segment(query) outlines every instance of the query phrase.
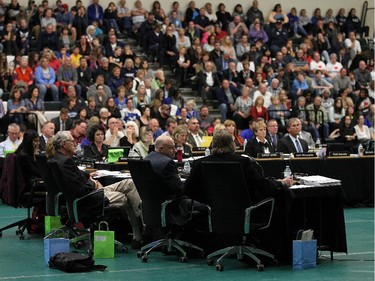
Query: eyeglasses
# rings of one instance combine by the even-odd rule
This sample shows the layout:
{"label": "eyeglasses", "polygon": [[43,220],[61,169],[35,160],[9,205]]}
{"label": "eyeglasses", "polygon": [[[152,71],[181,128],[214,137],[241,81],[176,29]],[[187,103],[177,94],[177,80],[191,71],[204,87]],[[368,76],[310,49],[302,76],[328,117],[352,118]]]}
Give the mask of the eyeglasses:
{"label": "eyeglasses", "polygon": [[65,140],[65,142],[71,142],[75,145],[76,144],[75,140]]}

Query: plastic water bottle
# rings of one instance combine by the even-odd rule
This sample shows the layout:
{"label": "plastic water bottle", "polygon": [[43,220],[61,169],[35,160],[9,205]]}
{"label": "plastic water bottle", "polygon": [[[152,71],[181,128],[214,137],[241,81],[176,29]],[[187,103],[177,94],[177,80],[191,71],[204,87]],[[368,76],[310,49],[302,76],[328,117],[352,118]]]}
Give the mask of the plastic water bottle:
{"label": "plastic water bottle", "polygon": [[243,145],[243,149],[245,150],[245,149],[248,141],[245,137]]}
{"label": "plastic water bottle", "polygon": [[191,169],[190,164],[188,161],[186,162],[185,162],[184,166],[184,170],[183,170],[185,174],[190,174]]}
{"label": "plastic water bottle", "polygon": [[358,156],[361,157],[362,157],[364,153],[364,149],[361,143],[360,143],[358,147]]}
{"label": "plastic water bottle", "polygon": [[286,167],[283,174],[284,174],[284,178],[287,178],[291,176],[292,174],[292,172],[289,166],[286,166]]}
{"label": "plastic water bottle", "polygon": [[207,147],[205,150],[205,156],[209,156],[210,154],[210,149]]}
{"label": "plastic water bottle", "polygon": [[82,156],[82,149],[80,144],[78,144],[76,148],[76,156],[78,157]]}

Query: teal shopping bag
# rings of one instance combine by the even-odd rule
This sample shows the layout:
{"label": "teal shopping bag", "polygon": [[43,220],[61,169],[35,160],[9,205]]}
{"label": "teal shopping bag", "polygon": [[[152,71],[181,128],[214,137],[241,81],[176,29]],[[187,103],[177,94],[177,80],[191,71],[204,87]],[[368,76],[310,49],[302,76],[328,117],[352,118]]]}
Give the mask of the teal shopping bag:
{"label": "teal shopping bag", "polygon": [[317,257],[317,240],[308,240],[304,241],[300,240],[293,240],[293,269],[305,269],[314,268],[316,267]]}

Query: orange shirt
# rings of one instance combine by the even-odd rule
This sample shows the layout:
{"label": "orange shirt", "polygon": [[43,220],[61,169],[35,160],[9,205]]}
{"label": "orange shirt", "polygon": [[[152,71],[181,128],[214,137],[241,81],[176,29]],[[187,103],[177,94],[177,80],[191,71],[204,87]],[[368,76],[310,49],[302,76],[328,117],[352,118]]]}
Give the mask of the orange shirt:
{"label": "orange shirt", "polygon": [[30,85],[33,83],[34,75],[32,70],[30,67],[26,67],[23,71],[20,66],[14,69],[15,78],[14,76],[14,83],[18,81],[24,81],[26,84]]}

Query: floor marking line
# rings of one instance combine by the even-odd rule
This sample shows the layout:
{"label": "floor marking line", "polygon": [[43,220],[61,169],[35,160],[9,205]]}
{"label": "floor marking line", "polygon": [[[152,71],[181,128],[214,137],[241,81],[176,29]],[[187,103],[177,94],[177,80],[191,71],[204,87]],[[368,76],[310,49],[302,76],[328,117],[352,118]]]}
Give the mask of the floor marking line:
{"label": "floor marking line", "polygon": [[[139,272],[146,271],[152,271],[170,269],[175,269],[186,268],[199,267],[199,265],[182,265],[180,266],[160,267],[143,268],[135,269],[112,270],[108,270],[104,272],[97,271],[96,273],[111,273],[130,272],[134,272],[141,271]],[[16,280],[34,278],[56,277],[62,276],[62,275],[66,276],[66,273],[61,273],[59,274],[52,274],[38,275],[34,275],[22,276],[24,275],[18,276],[10,276],[0,277],[0,280]],[[70,276],[77,275],[92,273],[94,272],[82,272],[80,273],[69,273]]]}

